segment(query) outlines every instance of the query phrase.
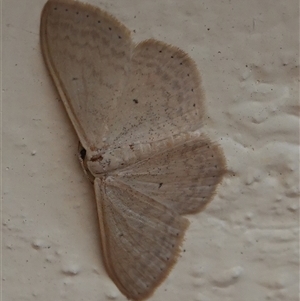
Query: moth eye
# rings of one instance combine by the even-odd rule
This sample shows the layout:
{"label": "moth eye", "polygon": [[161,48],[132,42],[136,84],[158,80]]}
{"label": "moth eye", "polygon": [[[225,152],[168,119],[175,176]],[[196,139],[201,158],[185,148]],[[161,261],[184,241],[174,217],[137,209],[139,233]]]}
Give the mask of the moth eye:
{"label": "moth eye", "polygon": [[86,156],[86,151],[83,147],[80,151],[80,156],[82,160],[84,160]]}

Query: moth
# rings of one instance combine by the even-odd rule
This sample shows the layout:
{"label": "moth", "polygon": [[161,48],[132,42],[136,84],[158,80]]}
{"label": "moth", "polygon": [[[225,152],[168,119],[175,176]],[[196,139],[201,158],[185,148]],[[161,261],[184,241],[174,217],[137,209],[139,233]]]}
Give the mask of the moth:
{"label": "moth", "polygon": [[84,170],[94,185],[101,235],[101,245],[104,264],[108,274],[122,293],[130,300],[143,300],[149,297],[168,274],[178,258],[185,232],[189,224],[188,219],[184,215],[200,212],[211,201],[226,170],[226,164],[222,149],[201,131],[203,117],[205,113],[204,98],[200,76],[195,63],[188,54],[178,48],[154,39],[146,40],[136,45],[131,38],[130,31],[114,17],[99,8],[72,0],[49,0],[45,5],[41,15],[40,36],[43,57],[50,74],[80,141],[81,147],[79,157]]}

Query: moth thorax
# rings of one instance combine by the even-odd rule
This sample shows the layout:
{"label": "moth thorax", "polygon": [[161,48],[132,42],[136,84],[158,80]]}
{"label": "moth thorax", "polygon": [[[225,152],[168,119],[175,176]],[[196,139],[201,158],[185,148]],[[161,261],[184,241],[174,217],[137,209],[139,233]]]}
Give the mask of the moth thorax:
{"label": "moth thorax", "polygon": [[115,156],[110,153],[102,153],[101,155],[99,154],[92,156],[87,162],[87,166],[90,172],[95,176],[99,175],[100,174],[104,174],[110,172],[123,166],[125,162],[119,157]]}

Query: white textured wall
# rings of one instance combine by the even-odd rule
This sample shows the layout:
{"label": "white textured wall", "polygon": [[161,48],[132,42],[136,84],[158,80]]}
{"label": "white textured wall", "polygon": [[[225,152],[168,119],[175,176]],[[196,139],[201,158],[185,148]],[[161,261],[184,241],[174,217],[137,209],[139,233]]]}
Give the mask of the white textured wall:
{"label": "white textured wall", "polygon": [[[189,217],[191,225],[187,233],[184,247],[185,251],[170,275],[149,300],[200,301],[236,300],[253,301],[294,301],[298,300],[299,280],[298,266],[299,262],[299,131],[298,46],[299,40],[298,1],[244,0],[168,0],[152,1],[130,0],[90,0],[89,2],[109,11],[133,31],[133,37],[137,41],[153,37],[178,46],[187,51],[196,62],[202,75],[207,101],[208,117],[205,122],[206,131],[222,144],[228,163],[229,172],[219,189],[216,197],[203,213]],[[105,273],[101,259],[98,223],[92,187],[85,178],[77,160],[77,139],[65,112],[46,71],[39,47],[39,16],[45,0],[3,0],[2,26],[3,58],[3,102],[2,231],[3,235],[2,254],[2,301],[33,300],[51,301],[56,300],[88,301],[125,300]]]}

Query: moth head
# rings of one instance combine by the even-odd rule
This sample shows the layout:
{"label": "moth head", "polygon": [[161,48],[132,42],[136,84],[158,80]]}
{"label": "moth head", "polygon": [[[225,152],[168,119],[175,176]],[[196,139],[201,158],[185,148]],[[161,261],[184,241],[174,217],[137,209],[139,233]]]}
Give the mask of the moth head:
{"label": "moth head", "polygon": [[100,149],[90,150],[89,149],[85,150],[82,146],[79,150],[79,155],[81,163],[86,173],[90,173],[93,178],[98,177],[105,174],[110,173],[116,170],[120,170],[126,167],[129,163],[128,156],[124,156],[124,153],[121,148],[117,147],[108,148],[104,147]]}
{"label": "moth head", "polygon": [[78,157],[84,172],[91,182],[94,182],[94,178],[106,173],[111,170],[116,168],[112,168],[112,161],[108,152],[104,149],[96,149],[92,150],[88,149],[85,149],[79,141],[78,153]]}

